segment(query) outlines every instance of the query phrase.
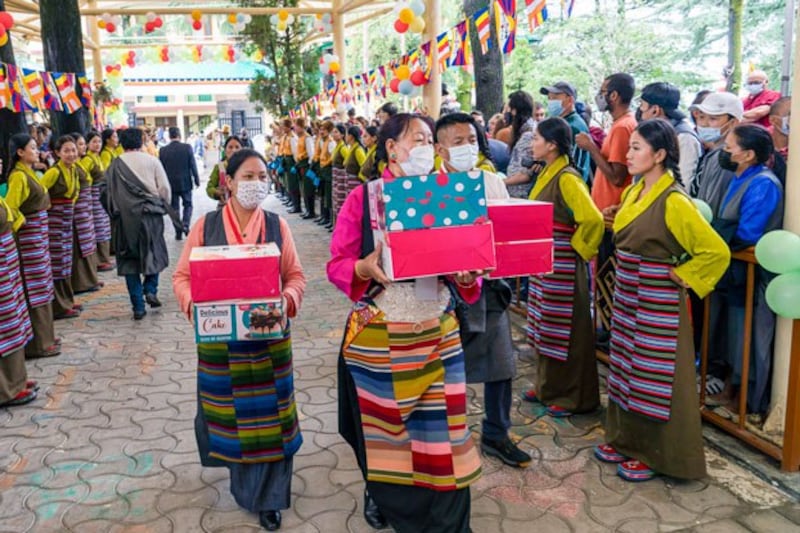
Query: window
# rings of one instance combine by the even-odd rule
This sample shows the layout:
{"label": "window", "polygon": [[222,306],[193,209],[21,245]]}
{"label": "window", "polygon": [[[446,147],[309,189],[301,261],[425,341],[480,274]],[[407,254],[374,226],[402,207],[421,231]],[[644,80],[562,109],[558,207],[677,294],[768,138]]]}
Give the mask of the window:
{"label": "window", "polygon": [[165,95],[157,95],[153,98],[156,103],[168,103],[170,99],[169,100],[169,96]]}
{"label": "window", "polygon": [[209,94],[202,94],[198,96],[198,101],[201,102],[212,102],[213,100],[213,96]]}

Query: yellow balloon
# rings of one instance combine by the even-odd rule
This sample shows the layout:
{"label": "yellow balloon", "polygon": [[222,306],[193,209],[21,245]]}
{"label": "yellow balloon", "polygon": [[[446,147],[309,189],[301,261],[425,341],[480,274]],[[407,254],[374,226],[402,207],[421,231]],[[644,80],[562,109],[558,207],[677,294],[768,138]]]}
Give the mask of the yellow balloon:
{"label": "yellow balloon", "polygon": [[0,36],[0,47],[5,46],[8,42],[9,40],[9,36],[7,32]]}
{"label": "yellow balloon", "polygon": [[416,33],[422,33],[425,29],[425,20],[421,17],[415,17],[409,25],[409,31]]}
{"label": "yellow balloon", "polygon": [[258,50],[252,55],[252,60],[256,62],[261,62],[263,59],[263,53],[259,50]]}
{"label": "yellow balloon", "polygon": [[288,11],[284,10],[280,10],[278,13],[278,17],[280,21],[286,21],[289,15]]}
{"label": "yellow balloon", "polygon": [[106,27],[106,23],[104,20],[100,19],[97,22],[97,27],[100,29],[105,29]]}
{"label": "yellow balloon", "polygon": [[396,76],[400,81],[409,79],[410,75],[410,68],[406,65],[401,65],[396,68],[395,73]]}
{"label": "yellow balloon", "polygon": [[281,31],[285,31],[287,28],[287,23],[284,21],[279,21],[279,22],[277,25],[277,30],[283,32]]}
{"label": "yellow balloon", "polygon": [[191,16],[192,20],[197,21],[201,19],[202,17],[202,12],[196,9],[191,11]]}
{"label": "yellow balloon", "polygon": [[407,7],[400,10],[398,14],[398,18],[404,23],[410,25],[413,20],[415,19],[415,15],[412,9]]}
{"label": "yellow balloon", "polygon": [[329,65],[330,72],[335,73],[339,72],[340,68],[340,64],[337,62],[331,62]]}
{"label": "yellow balloon", "polygon": [[232,13],[228,15],[227,19],[230,24],[236,24],[237,22],[237,15],[233,13]]}

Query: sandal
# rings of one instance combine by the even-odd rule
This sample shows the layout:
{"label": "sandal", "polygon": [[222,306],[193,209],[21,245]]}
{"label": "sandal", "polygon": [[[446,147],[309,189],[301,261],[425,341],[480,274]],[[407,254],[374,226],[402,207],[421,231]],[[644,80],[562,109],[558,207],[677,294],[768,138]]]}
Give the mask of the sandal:
{"label": "sandal", "polygon": [[75,308],[73,308],[69,310],[60,315],[54,316],[54,320],[66,319],[79,317],[81,313],[81,311]]}
{"label": "sandal", "polygon": [[573,413],[564,408],[557,406],[553,405],[547,407],[546,411],[548,415],[555,418],[568,417],[573,415]]}
{"label": "sandal", "polygon": [[529,389],[522,394],[522,399],[529,402],[536,403],[540,403],[536,393],[535,389]]}
{"label": "sandal", "polygon": [[625,456],[617,452],[615,448],[608,444],[601,444],[594,447],[594,455],[601,461],[609,463],[621,463],[629,459]]}
{"label": "sandal", "polygon": [[37,381],[35,380],[27,380],[26,383],[25,388],[27,389],[31,389],[37,391],[38,391],[40,387]]}
{"label": "sandal", "polygon": [[7,407],[23,405],[29,403],[35,399],[38,394],[36,390],[26,388],[15,396],[13,399],[4,403],[0,404],[0,407]]}
{"label": "sandal", "polygon": [[627,481],[632,482],[638,482],[651,480],[657,476],[656,472],[654,471],[644,463],[638,460],[629,460],[618,464],[617,469],[618,476]]}

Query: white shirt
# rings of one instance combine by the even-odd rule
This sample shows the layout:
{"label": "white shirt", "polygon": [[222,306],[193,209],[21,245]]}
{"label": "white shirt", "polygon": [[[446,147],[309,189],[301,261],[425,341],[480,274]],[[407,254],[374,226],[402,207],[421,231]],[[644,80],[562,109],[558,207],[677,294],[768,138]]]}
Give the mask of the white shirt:
{"label": "white shirt", "polygon": [[144,152],[138,151],[127,151],[119,156],[120,158],[136,175],[149,192],[160,197],[169,203],[171,200],[171,192],[167,176],[162,164],[159,159]]}

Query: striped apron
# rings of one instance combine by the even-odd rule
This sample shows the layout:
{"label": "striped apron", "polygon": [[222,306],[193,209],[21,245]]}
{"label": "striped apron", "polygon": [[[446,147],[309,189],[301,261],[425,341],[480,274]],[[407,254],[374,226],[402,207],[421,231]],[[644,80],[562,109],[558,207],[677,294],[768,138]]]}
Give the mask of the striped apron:
{"label": "striped apron", "polygon": [[347,174],[344,168],[342,167],[333,166],[332,173],[332,201],[334,214],[337,214],[343,205],[347,195]]}
{"label": "striped apron", "polygon": [[81,188],[77,199],[74,206],[74,211],[73,222],[80,254],[84,258],[97,252],[97,242],[94,227],[92,199],[92,188],[81,183]]}
{"label": "striped apron", "polygon": [[21,349],[33,338],[33,332],[24,291],[17,245],[10,230],[0,234],[0,357],[4,357]]}
{"label": "striped apron", "polygon": [[49,248],[48,229],[48,211],[40,211],[36,213],[26,215],[26,221],[17,234],[17,239],[27,293],[31,308],[49,305],[54,296],[52,267]]}
{"label": "striped apron", "polygon": [[461,346],[458,323],[450,313],[416,323],[387,321],[382,311],[370,303],[358,302],[350,315],[342,351],[345,362],[353,378],[357,392],[366,456],[367,481],[419,487],[439,491],[449,491],[465,488],[480,477],[481,465],[466,420],[466,388],[463,350]]}
{"label": "striped apron", "polygon": [[72,199],[51,199],[51,207],[48,212],[49,242],[50,255],[54,280],[70,279],[72,274],[73,226],[74,205]]}
{"label": "striped apron", "polygon": [[527,318],[527,341],[541,355],[561,361],[566,361],[570,346],[575,288],[576,263],[579,259],[570,242],[575,231],[574,227],[554,222],[554,261],[553,270],[551,274],[530,277],[530,291]]}
{"label": "striped apron", "polygon": [[669,273],[675,262],[662,260],[653,260],[617,249],[617,274],[615,287],[610,350],[610,372],[608,378],[608,398],[626,411],[635,412],[660,421],[669,421],[680,315],[680,295],[678,286],[670,280]]}
{"label": "striped apron", "polygon": [[97,243],[107,242],[111,240],[111,230],[110,219],[101,202],[101,191],[104,185],[93,185],[91,189],[92,201],[92,217],[94,224],[95,239]]}

